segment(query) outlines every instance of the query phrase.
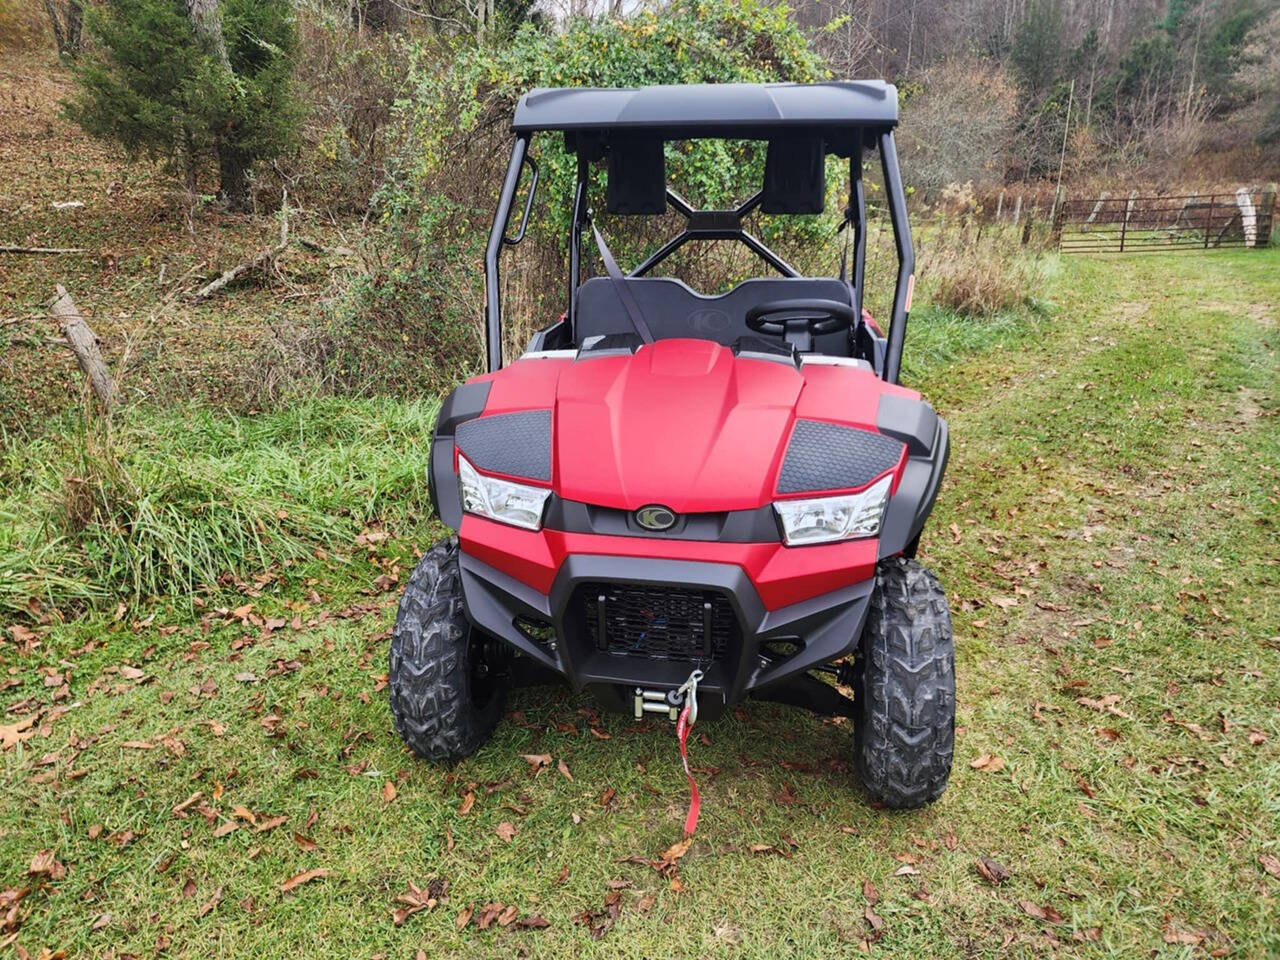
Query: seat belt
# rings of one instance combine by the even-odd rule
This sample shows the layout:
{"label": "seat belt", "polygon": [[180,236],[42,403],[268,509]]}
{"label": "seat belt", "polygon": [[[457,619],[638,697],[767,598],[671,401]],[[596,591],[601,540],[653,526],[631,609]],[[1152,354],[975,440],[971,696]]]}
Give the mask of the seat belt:
{"label": "seat belt", "polygon": [[605,270],[634,328],[645,344],[654,343],[654,337],[643,316],[642,311],[598,228],[592,223],[592,229]]}

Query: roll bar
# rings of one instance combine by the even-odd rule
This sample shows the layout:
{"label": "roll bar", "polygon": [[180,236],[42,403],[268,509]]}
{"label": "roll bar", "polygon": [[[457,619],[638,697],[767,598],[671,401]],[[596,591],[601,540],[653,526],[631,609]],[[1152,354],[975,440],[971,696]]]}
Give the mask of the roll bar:
{"label": "roll bar", "polygon": [[[905,332],[913,298],[915,257],[893,130],[884,130],[876,135],[890,217],[894,234],[898,268],[882,377],[893,384],[899,381]],[[487,368],[491,373],[502,367],[502,345],[499,258],[504,245],[516,245],[523,237],[533,196],[527,200],[519,234],[514,239],[506,236],[515,196],[525,164],[532,166],[536,185],[537,167],[528,155],[530,132],[517,134],[499,198],[485,256],[485,319]],[[760,203],[759,193],[732,211],[697,211],[671,190],[667,190],[668,205],[689,221],[685,231],[665,244],[628,274],[633,277],[642,276],[690,239],[738,239],[785,276],[798,276],[794,269],[743,228],[740,221]],[[575,294],[581,281],[581,235],[589,216],[586,199],[590,171],[587,157],[579,151],[572,212],[567,306],[564,319],[571,334],[575,327]],[[857,315],[861,317],[866,251],[866,199],[859,151],[849,161],[850,201],[848,216],[854,235],[853,293]]]}

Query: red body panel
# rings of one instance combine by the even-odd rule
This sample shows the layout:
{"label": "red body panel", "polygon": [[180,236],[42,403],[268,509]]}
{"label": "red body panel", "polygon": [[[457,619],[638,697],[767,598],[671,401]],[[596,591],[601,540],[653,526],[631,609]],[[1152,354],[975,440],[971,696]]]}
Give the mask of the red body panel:
{"label": "red body panel", "polygon": [[464,516],[459,535],[463,551],[543,593],[549,592],[561,565],[568,554],[585,554],[655,558],[735,564],[749,575],[766,609],[773,610],[866,580],[874,574],[878,542],[874,540],[847,541],[835,544],[790,548],[778,543],[745,544],[570,533],[555,530],[527,531],[471,515]]}
{"label": "red body panel", "polygon": [[[660,340],[636,352],[585,359],[527,358],[479,379],[492,383],[483,415],[552,408],[552,487],[565,499],[630,511],[654,502],[683,513],[756,509],[776,499],[776,480],[795,419],[823,420],[874,430],[880,396],[889,393],[918,399],[918,393],[881,380],[870,371],[847,366],[809,364],[802,367],[734,355],[730,349],[703,339]],[[636,556],[737,564],[748,573],[767,609],[774,609],[868,579],[874,572],[878,542],[870,540],[791,548],[777,542],[748,544],[523,530],[469,515],[463,519],[459,535],[464,551],[546,594],[568,554]]]}

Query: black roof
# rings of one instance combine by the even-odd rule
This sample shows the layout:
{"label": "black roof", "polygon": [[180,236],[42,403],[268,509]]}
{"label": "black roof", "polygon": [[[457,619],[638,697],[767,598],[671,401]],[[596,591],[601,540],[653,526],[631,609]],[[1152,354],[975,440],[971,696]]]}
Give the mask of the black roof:
{"label": "black roof", "polygon": [[512,127],[516,132],[636,129],[660,132],[669,138],[710,137],[780,128],[821,128],[894,127],[898,121],[897,88],[883,81],[834,81],[811,84],[792,83],[663,85],[638,88],[541,88],[524,93],[517,106]]}

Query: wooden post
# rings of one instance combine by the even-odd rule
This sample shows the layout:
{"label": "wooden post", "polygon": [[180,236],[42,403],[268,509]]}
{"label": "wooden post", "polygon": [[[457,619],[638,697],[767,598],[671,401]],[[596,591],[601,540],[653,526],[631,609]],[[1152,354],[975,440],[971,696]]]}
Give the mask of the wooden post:
{"label": "wooden post", "polygon": [[116,387],[100,351],[97,338],[65,288],[57,285],[57,298],[52,307],[52,313],[59,323],[63,334],[102,409],[110,412],[117,400]]}
{"label": "wooden post", "polygon": [[1016,199],[1013,217],[1013,225],[1017,226],[1020,220],[1021,215],[1022,201],[1023,199],[1021,194],[1019,194]]}
{"label": "wooden post", "polygon": [[1002,189],[998,197],[997,208],[994,219],[997,223],[1000,222],[1004,198],[1004,192]]}
{"label": "wooden post", "polygon": [[1216,202],[1216,195],[1212,195],[1209,200],[1208,218],[1205,225],[1204,232],[1204,242],[1203,247],[1207,250],[1209,246],[1209,240],[1212,227],[1213,218]]}

